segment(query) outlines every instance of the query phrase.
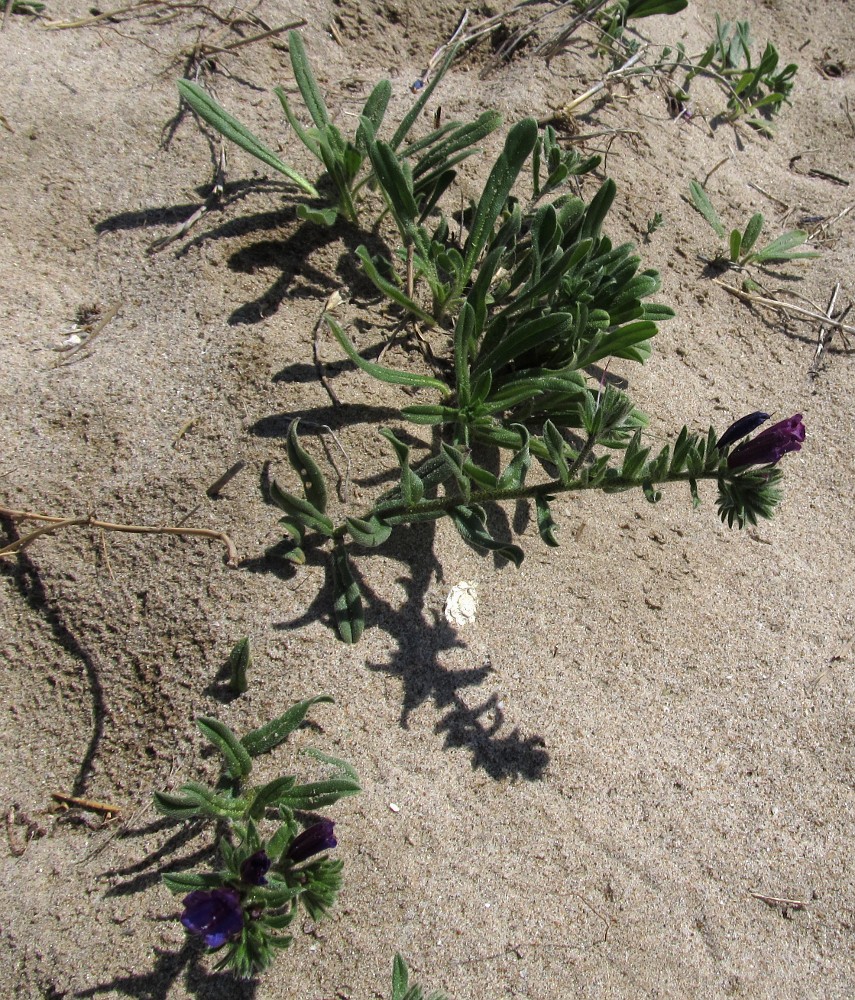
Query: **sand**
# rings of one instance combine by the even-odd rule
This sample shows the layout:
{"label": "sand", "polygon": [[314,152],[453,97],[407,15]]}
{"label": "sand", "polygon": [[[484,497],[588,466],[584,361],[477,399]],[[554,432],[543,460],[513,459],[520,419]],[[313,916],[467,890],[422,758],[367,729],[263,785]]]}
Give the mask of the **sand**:
{"label": "sand", "polygon": [[[1,993],[25,997],[234,997],[306,1000],[388,997],[393,952],[404,953],[417,980],[454,998],[846,998],[855,992],[853,836],[853,359],[837,336],[811,375],[819,327],[738,301],[712,280],[718,238],[687,202],[688,181],[711,174],[707,189],[728,227],[762,210],[770,238],[810,217],[834,218],[855,202],[855,9],[842,0],[811,3],[692,3],[681,16],[638,22],[643,38],[702,51],[717,13],[749,18],[758,44],[769,38],[800,71],[773,138],[712,121],[724,102],[714,83],[696,80],[692,120],[674,121],[657,81],[615,85],[578,111],[582,132],[615,130],[604,167],[619,187],[606,232],[639,243],[645,264],[663,272],[659,300],[675,307],[646,366],[614,365],[649,416],[652,444],[762,408],[780,417],[804,413],[806,446],[785,459],[784,499],[774,520],[739,533],[720,524],[709,484],[698,511],[676,486],[654,507],[637,495],[565,496],[554,506],[562,547],[550,551],[513,509],[527,557],[518,571],[466,547],[448,523],[412,529],[354,560],[367,596],[367,632],[356,647],[336,641],[322,560],[295,569],[275,556],[282,529],[262,490],[268,474],[295,488],[283,441],[291,417],[333,427],[350,460],[351,500],[336,511],[359,514],[382,487],[392,451],[376,434],[410,398],[355,371],[329,337],[319,343],[340,408],[316,378],[313,330],[328,295],[346,290],[338,315],[364,351],[389,339],[394,324],[355,265],[356,229],[312,230],[295,218],[293,188],[243,152],[228,147],[225,197],[185,236],[155,255],[146,252],[206,200],[213,150],[190,115],[179,119],[176,84],[195,42],[225,45],[260,29],[217,21],[232,8],[219,0],[156,23],[147,10],[65,31],[13,14],[0,34],[0,441],[0,505],[46,513],[149,525],[180,524],[228,532],[240,557],[230,568],[216,538],[124,535],[77,526],[46,535],[0,566],[0,794],[6,826],[0,881]],[[346,881],[335,913],[317,928],[301,920],[293,948],[254,985],[212,972],[214,960],[186,937],[161,872],[211,863],[212,832],[163,821],[152,809],[151,793],[217,774],[193,718],[216,715],[241,734],[314,693],[334,696],[263,768],[313,773],[295,751],[311,745],[352,762],[365,791],[333,807]],[[464,5],[445,1],[265,2],[250,6],[271,28],[297,18],[334,116],[346,130],[376,80],[392,79],[394,114],[413,100],[408,88],[455,26]],[[600,79],[610,64],[580,42],[548,65],[529,48],[482,80],[487,43],[460,58],[436,94],[445,116],[463,118],[497,107],[506,121],[547,116]],[[294,84],[282,35],[218,54],[208,81],[221,101],[297,169],[317,173],[290,133],[271,89]],[[824,307],[838,281],[840,309],[853,299],[853,212],[817,237],[821,258],[756,275],[774,294],[797,294]],[[233,643],[249,635],[254,657],[247,694],[229,698],[221,671]],[[447,592],[460,581],[478,581],[477,619],[457,629],[442,615]],[[503,127],[460,172],[460,198],[475,193],[506,133]],[[109,317],[88,347],[61,351],[77,321]],[[118,817],[58,805],[54,792],[115,804]],[[52,21],[89,17],[90,3],[47,2]],[[397,367],[421,363],[410,343],[395,343],[385,357]],[[205,490],[238,459],[247,464],[215,500]],[[335,481],[329,457],[313,433],[306,442]],[[647,222],[659,210],[664,223],[646,240]],[[589,198],[603,177],[583,180]]]}

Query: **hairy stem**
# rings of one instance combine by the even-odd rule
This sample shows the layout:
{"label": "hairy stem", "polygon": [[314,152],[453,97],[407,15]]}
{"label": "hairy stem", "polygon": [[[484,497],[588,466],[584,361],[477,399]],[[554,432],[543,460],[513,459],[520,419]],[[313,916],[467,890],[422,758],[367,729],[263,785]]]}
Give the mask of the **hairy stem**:
{"label": "hairy stem", "polygon": [[[455,507],[487,504],[522,499],[532,499],[575,491],[599,489],[609,492],[619,492],[642,488],[650,482],[643,476],[631,478],[613,474],[606,479],[593,482],[583,479],[571,480],[565,484],[560,480],[529,486],[507,489],[489,489],[473,490],[468,499],[458,494],[422,500],[414,504],[407,504],[400,500],[380,501],[364,515],[366,519],[376,516],[380,519],[400,518],[415,521],[437,514],[449,513]],[[672,474],[661,480],[657,480],[657,485],[668,483],[688,483],[704,480],[727,480],[732,478],[727,471],[717,470],[696,475],[685,472]],[[336,528],[331,537],[335,539],[344,537],[348,532],[347,526],[343,524]]]}

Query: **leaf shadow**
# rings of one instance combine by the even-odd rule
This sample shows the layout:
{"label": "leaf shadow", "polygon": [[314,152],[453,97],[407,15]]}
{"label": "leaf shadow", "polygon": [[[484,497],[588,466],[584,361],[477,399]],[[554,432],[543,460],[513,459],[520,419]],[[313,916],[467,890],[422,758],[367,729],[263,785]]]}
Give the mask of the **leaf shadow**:
{"label": "leaf shadow", "polygon": [[[402,686],[401,727],[408,730],[411,713],[430,700],[441,715],[433,730],[444,735],[446,749],[467,749],[471,756],[473,769],[482,769],[495,780],[511,778],[540,780],[550,760],[541,736],[523,736],[517,727],[509,733],[502,733],[506,721],[496,694],[472,706],[462,693],[465,689],[480,687],[494,669],[489,662],[468,669],[452,669],[442,664],[442,653],[466,646],[438,610],[425,607],[433,579],[443,582],[443,570],[434,552],[435,528],[434,522],[401,526],[386,543],[361,555],[359,559],[377,556],[405,564],[409,573],[397,578],[406,593],[404,603],[397,607],[378,595],[368,584],[358,564],[352,563],[352,570],[368,606],[369,624],[392,638],[397,646],[387,662],[366,662],[367,669],[396,677]],[[322,620],[334,629],[332,575],[327,562],[325,582],[306,609],[294,619],[273,626],[282,630],[289,630]],[[317,567],[323,554],[317,550],[310,562]]]}
{"label": "leaf shadow", "polygon": [[208,972],[202,963],[207,953],[200,941],[188,937],[179,951],[154,950],[156,956],[153,968],[149,971],[118,977],[106,982],[75,993],[76,998],[95,997],[101,995],[117,995],[144,1000],[167,1000],[176,984],[183,976],[186,989],[193,996],[210,1000],[253,1000],[257,993],[257,985],[255,981],[241,979],[230,973]]}

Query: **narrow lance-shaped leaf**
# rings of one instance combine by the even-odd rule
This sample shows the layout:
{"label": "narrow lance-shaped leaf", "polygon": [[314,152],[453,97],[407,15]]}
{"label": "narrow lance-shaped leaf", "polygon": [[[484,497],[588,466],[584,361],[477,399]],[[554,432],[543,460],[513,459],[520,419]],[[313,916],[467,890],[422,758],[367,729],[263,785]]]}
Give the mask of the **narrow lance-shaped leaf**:
{"label": "narrow lance-shaped leaf", "polygon": [[157,791],[153,795],[153,803],[156,811],[168,817],[176,819],[186,819],[200,815],[202,811],[199,806],[198,799],[185,796]]}
{"label": "narrow lance-shaped leaf", "polygon": [[280,804],[289,790],[295,785],[295,779],[291,776],[282,776],[271,781],[257,790],[251,806],[251,816],[257,819],[263,818],[266,809],[271,808]]}
{"label": "narrow lance-shaped leaf", "polygon": [[447,71],[458,50],[459,45],[453,45],[449,49],[445,58],[427,84],[421,90],[418,98],[414,103],[412,107],[405,115],[390,142],[391,148],[396,151],[408,134],[412,126],[418,118],[429,98]]}
{"label": "narrow lance-shaped leaf", "polygon": [[241,741],[251,757],[256,757],[273,749],[280,744],[302,723],[312,706],[319,703],[333,703],[334,699],[326,695],[320,695],[295,704],[284,713],[270,722],[244,736]]}
{"label": "narrow lance-shaped leaf", "polygon": [[548,450],[550,460],[556,467],[559,479],[564,486],[568,485],[570,481],[569,469],[566,458],[567,445],[560,432],[551,421],[547,420],[543,428],[543,440]]}
{"label": "narrow lance-shaped leaf", "polygon": [[486,516],[482,508],[476,505],[468,506],[462,505],[449,510],[450,515],[459,533],[464,540],[476,548],[495,552],[512,562],[519,567],[524,557],[523,550],[517,545],[495,539],[489,532],[486,525]]}
{"label": "narrow lance-shaped leaf", "polygon": [[288,36],[290,57],[296,82],[313,122],[320,130],[330,124],[330,118],[321,93],[313,74],[300,34],[295,31],[291,31]]}
{"label": "narrow lance-shaped leaf", "polygon": [[730,234],[729,241],[730,260],[735,263],[739,260],[742,240],[742,235],[738,229],[733,229]]}
{"label": "narrow lance-shaped leaf", "polygon": [[387,80],[381,80],[374,88],[366,101],[360,119],[360,124],[357,132],[356,143],[357,147],[363,154],[367,153],[368,143],[374,139],[385,115],[392,92],[391,82]]}
{"label": "narrow lance-shaped leaf", "polygon": [[462,307],[455,327],[454,340],[454,354],[455,380],[457,392],[457,402],[460,409],[469,406],[471,399],[469,355],[474,340],[475,320],[475,314],[471,305],[467,301]]}
{"label": "narrow lance-shaped leaf", "polygon": [[162,877],[162,881],[169,891],[175,894],[186,894],[199,889],[210,889],[222,887],[223,877],[219,872],[204,873],[176,872],[174,873],[165,873]]}
{"label": "narrow lance-shaped leaf", "polygon": [[[476,143],[480,141],[500,126],[502,121],[501,115],[493,110],[482,114],[475,122],[467,123],[456,128],[434,145],[422,156],[418,160],[413,169],[413,178],[417,179],[430,172],[448,167],[452,162],[456,164],[475,151],[470,148]],[[411,149],[406,149],[403,154],[408,157],[412,155]]]}
{"label": "narrow lance-shaped leaf", "polygon": [[291,422],[287,439],[287,452],[290,463],[300,477],[306,499],[310,503],[322,514],[326,511],[328,496],[322,472],[314,460],[302,446],[299,440],[298,434],[299,418],[294,418]]}
{"label": "narrow lance-shaped leaf", "polygon": [[208,94],[198,85],[187,80],[178,80],[178,88],[181,96],[196,113],[225,137],[271,167],[284,175],[308,195],[315,198],[320,197],[317,189],[304,177],[280,159],[249,130],[227,112]]}
{"label": "narrow lance-shaped leaf", "polygon": [[238,694],[244,693],[248,688],[247,674],[251,663],[250,639],[246,637],[237,642],[233,648],[226,663],[229,679],[229,687]]}
{"label": "narrow lance-shaped leaf", "polygon": [[801,245],[806,242],[809,234],[800,230],[794,230],[783,234],[771,243],[754,254],[754,258],[760,262],[784,262],[796,259],[808,259],[820,256],[819,252],[792,252],[792,248]]}
{"label": "narrow lance-shaped leaf", "polygon": [[555,531],[557,526],[551,514],[549,502],[552,498],[538,493],[535,498],[538,531],[542,539],[548,546],[557,547],[559,544],[555,536]]}
{"label": "narrow lance-shaped leaf", "polygon": [[347,778],[331,778],[286,789],[277,799],[277,803],[288,809],[296,811],[313,811],[330,806],[342,798],[357,794],[361,791],[359,784],[351,779]]}
{"label": "narrow lance-shaped leaf", "polygon": [[471,491],[471,483],[464,471],[465,461],[463,454],[455,447],[441,441],[441,450],[453,479],[462,497],[468,501]]}
{"label": "narrow lance-shaped leaf", "polygon": [[400,159],[389,145],[379,141],[370,143],[368,150],[373,169],[381,188],[389,203],[400,230],[402,237],[406,238],[405,228],[407,223],[415,220],[419,213],[418,207],[414,198],[411,184],[402,168]]}
{"label": "narrow lance-shaped leaf", "polygon": [[[381,292],[390,299],[410,312],[421,321],[430,326],[436,326],[436,319],[423,309],[410,297],[396,285],[388,280],[381,274],[365,246],[359,246],[356,252],[368,277]],[[364,361],[358,355],[354,356],[350,355],[357,365],[380,379],[382,377],[371,370],[370,363]],[[342,344],[345,350],[353,349],[351,345],[346,346]],[[329,325],[330,318],[326,317]]]}
{"label": "narrow lance-shaped leaf", "polygon": [[755,213],[748,222],[742,236],[741,245],[741,253],[746,254],[752,249],[762,230],[764,222],[764,216],[760,213]]}
{"label": "narrow lance-shaped leaf", "polygon": [[696,180],[692,180],[689,184],[689,189],[692,201],[694,205],[711,226],[719,237],[723,239],[725,236],[725,230],[714,208],[702,186]]}
{"label": "narrow lance-shaped leaf", "polygon": [[387,383],[426,388],[435,388],[445,396],[450,393],[449,387],[437,379],[413,372],[407,372],[391,369],[384,366],[367,361],[360,356],[339,325],[330,316],[325,316],[326,321],[340,345],[351,360],[361,369],[379,380]]}
{"label": "narrow lance-shaped leaf", "polygon": [[392,431],[387,428],[381,428],[379,432],[394,448],[401,470],[401,482],[400,486],[401,496],[405,504],[410,505],[416,504],[423,498],[425,487],[421,477],[413,471],[410,465],[410,448],[396,437]]}
{"label": "narrow lance-shaped leaf", "polygon": [[235,778],[241,778],[247,776],[252,768],[251,758],[245,747],[228,726],[218,720],[212,718],[200,717],[196,721],[198,727],[203,734],[220,752],[224,757],[228,771]]}
{"label": "narrow lance-shaped leaf", "polygon": [[331,520],[310,502],[284,491],[274,479],[270,486],[270,497],[273,502],[288,514],[290,518],[295,518],[304,525],[328,537],[332,534],[334,527]]}
{"label": "narrow lance-shaped leaf", "polygon": [[391,533],[391,526],[380,521],[375,514],[368,519],[350,517],[345,520],[349,533],[357,544],[367,547],[377,547],[387,540]]}
{"label": "narrow lance-shaped leaf", "polygon": [[613,180],[609,178],[603,184],[592,199],[585,212],[585,216],[580,233],[580,238],[595,238],[599,236],[602,224],[614,200],[617,188]]}
{"label": "narrow lance-shaped leaf", "polygon": [[530,436],[526,427],[521,424],[513,424],[512,428],[520,434],[522,445],[500,476],[498,483],[498,490],[512,490],[521,488],[524,484],[526,476],[531,463],[530,442]]}
{"label": "narrow lance-shaped leaf", "polygon": [[220,795],[197,782],[188,782],[179,789],[179,794],[190,800],[195,800],[202,814],[215,818],[223,818],[238,819],[242,817],[247,804],[244,798]]}
{"label": "narrow lance-shaped leaf", "polygon": [[537,122],[533,119],[524,119],[510,130],[503,150],[496,162],[485,185],[465,247],[465,272],[462,280],[467,280],[492,233],[495,223],[504,207],[511,190],[524,163],[532,151],[537,140]]}
{"label": "narrow lance-shaped leaf", "polygon": [[408,969],[402,956],[398,953],[396,953],[393,960],[392,981],[392,995],[391,1000],[403,1000],[408,990]]}
{"label": "narrow lance-shaped leaf", "polygon": [[334,594],[333,608],[339,635],[344,642],[351,644],[357,642],[363,633],[365,624],[360,589],[352,574],[346,550],[338,541],[334,546],[331,556],[332,579]]}

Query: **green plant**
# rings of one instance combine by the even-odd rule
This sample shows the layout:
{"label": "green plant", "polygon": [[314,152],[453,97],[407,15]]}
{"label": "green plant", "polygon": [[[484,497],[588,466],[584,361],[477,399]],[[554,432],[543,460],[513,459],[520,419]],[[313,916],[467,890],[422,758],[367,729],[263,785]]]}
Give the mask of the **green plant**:
{"label": "green plant", "polygon": [[[275,89],[291,127],[308,150],[321,162],[326,173],[315,185],[285,163],[196,84],[182,79],[177,86],[186,103],[203,119],[236,144],[280,172],[318,203],[314,205],[299,204],[297,208],[298,217],[323,225],[332,225],[339,215],[358,223],[360,199],[375,183],[372,170],[362,171],[370,148],[383,124],[392,91],[389,80],[378,83],[365,102],[353,140],[344,137],[332,120],[313,73],[299,32],[289,33],[289,51],[296,83],[312,122],[311,128],[302,126],[282,88]],[[448,122],[407,146],[403,145],[425,105],[447,69],[456,50],[452,49],[393,133],[386,146],[409,179],[418,214],[426,215],[456,177],[455,166],[475,151],[474,146],[499,126],[502,118],[495,112],[485,112],[473,123]]]}
{"label": "green plant", "polygon": [[[345,762],[312,749],[301,751],[333,770],[328,778],[300,785],[292,775],[281,776],[259,786],[246,785],[255,758],[276,748],[301,724],[314,704],[333,701],[327,696],[319,696],[293,705],[286,713],[240,739],[224,724],[208,717],[196,720],[200,731],[223,756],[224,770],[213,789],[197,782],[188,782],[175,793],[156,792],[153,803],[161,814],[176,819],[202,818],[216,822],[220,834],[218,852],[222,867],[211,873],[168,872],[162,878],[171,892],[184,895],[181,922],[190,934],[198,935],[211,950],[225,950],[218,967],[226,967],[247,978],[266,969],[278,951],[289,946],[293,938],[286,932],[301,905],[313,920],[319,920],[334,903],[341,884],[342,861],[316,856],[336,846],[332,820],[318,820],[301,832],[295,813],[313,812],[361,791],[355,771]],[[274,830],[263,836],[263,827],[272,823]]]}
{"label": "green plant", "polygon": [[410,985],[408,968],[401,954],[396,954],[393,961],[392,976],[392,990],[390,1000],[447,1000],[446,996],[439,992],[432,992],[426,997],[422,988],[416,984]]}
{"label": "green plant", "polygon": [[[380,496],[368,510],[335,523],[327,511],[328,493],[321,470],[298,438],[299,419],[292,420],[287,442],[287,458],[300,477],[302,498],[272,482],[269,498],[285,512],[281,522],[291,542],[285,556],[298,564],[306,561],[306,550],[324,539],[329,543],[333,609],[340,637],[354,643],[364,630],[362,597],[349,560],[349,545],[375,547],[384,543],[397,525],[449,517],[464,540],[483,552],[493,552],[519,565],[524,555],[519,545],[491,533],[487,508],[509,501],[532,501],[539,533],[546,545],[558,545],[549,503],[559,494],[596,488],[608,493],[640,488],[652,503],[659,499],[658,483],[686,482],[696,503],[700,479],[717,480],[720,517],[740,526],[770,515],[778,500],[778,470],[731,467],[713,429],[700,437],[683,428],[671,449],[667,444],[653,458],[641,435],[647,420],[627,395],[606,384],[604,371],[591,376],[590,365],[616,358],[644,362],[659,321],[674,315],[669,308],[644,301],[660,287],[657,272],[643,269],[631,243],[615,247],[600,230],[615,196],[615,185],[607,179],[589,203],[565,195],[541,206],[534,195],[525,211],[510,191],[539,142],[536,122],[528,119],[513,127],[468,218],[468,236],[461,247],[452,246],[444,218],[430,240],[418,219],[409,181],[392,152],[375,140],[368,148],[378,181],[403,239],[398,258],[424,280],[431,293],[431,307],[421,305],[388,260],[373,260],[362,246],[358,252],[377,287],[421,322],[448,329],[451,355],[435,375],[392,369],[363,358],[335,319],[326,320],[345,353],[362,371],[384,382],[439,394],[440,402],[409,403],[399,409],[403,419],[440,429],[428,458],[414,464],[410,447],[389,428],[379,430],[393,449],[399,468],[400,484]],[[511,460],[496,470],[496,451],[511,450]],[[539,482],[526,482],[535,460],[542,468]],[[538,165],[531,184],[539,196],[543,192]]]}
{"label": "green plant", "polygon": [[[560,429],[583,427],[585,407],[592,408],[601,391],[582,371],[609,356],[642,362],[648,357],[657,322],[674,315],[668,307],[642,302],[660,287],[657,272],[643,269],[631,243],[615,247],[600,231],[617,189],[608,179],[588,204],[576,197],[562,197],[538,207],[536,202],[570,175],[567,162],[553,155],[554,134],[539,138],[536,123],[530,118],[513,127],[472,212],[468,236],[461,249],[449,245],[447,224],[443,218],[432,237],[416,221],[403,174],[394,172],[394,158],[386,158],[387,169],[378,169],[378,181],[388,197],[405,244],[399,257],[411,261],[416,278],[423,278],[431,293],[431,305],[422,305],[403,287],[404,277],[396,275],[389,260],[372,259],[363,246],[357,251],[369,276],[381,291],[423,323],[453,327],[449,379],[392,370],[363,359],[334,319],[326,318],[341,347],[362,370],[381,380],[440,392],[440,403],[406,406],[401,415],[415,423],[449,426],[452,444],[468,447],[477,443],[519,449],[524,439],[515,425],[531,426],[549,419]],[[510,192],[528,157],[532,156],[534,196],[525,212]],[[626,427],[613,425],[610,443],[624,442],[645,419],[629,406]],[[549,455],[540,442],[531,443],[540,459]],[[539,177],[544,160],[549,168],[545,182]]]}
{"label": "green plant", "polygon": [[724,22],[716,15],[715,38],[695,63],[691,66],[678,96],[680,100],[688,100],[688,88],[692,79],[701,73],[712,75],[726,87],[728,95],[726,120],[732,122],[744,117],[747,123],[768,136],[772,130],[768,119],[780,112],[783,104],[788,103],[798,66],[792,63],[778,70],[780,55],[772,42],[767,42],[758,62],[754,63],[751,50],[750,25],[748,21]]}
{"label": "green plant", "polygon": [[[691,434],[684,426],[673,445],[665,445],[653,458],[639,427],[630,435],[633,406],[625,395],[607,386],[596,399],[586,395],[580,409],[585,438],[572,445],[550,420],[536,438],[521,424],[509,429],[522,445],[498,474],[477,463],[469,449],[445,442],[414,467],[410,448],[389,429],[379,431],[393,447],[399,466],[400,484],[383,494],[361,516],[347,516],[337,526],[327,513],[327,492],[322,472],[297,437],[298,420],[293,420],[288,440],[288,457],[302,484],[303,497],[284,491],[274,479],[269,496],[285,515],[280,522],[292,542],[285,556],[298,564],[305,563],[307,546],[330,542],[330,569],[334,597],[333,610],[340,638],[349,643],[359,640],[365,625],[361,591],[350,565],[348,542],[365,548],[382,545],[397,526],[449,517],[463,539],[481,552],[492,552],[519,566],[525,554],[518,544],[493,536],[488,523],[488,507],[510,501],[528,501],[534,504],[538,533],[547,546],[558,546],[550,504],[560,494],[595,489],[608,493],[639,489],[652,504],[662,498],[658,485],[673,482],[687,483],[694,503],[699,504],[698,481],[717,481],[719,516],[730,525],[756,524],[758,517],[769,518],[779,500],[780,471],[772,467],[786,451],[798,450],[805,436],[800,415],[787,424],[782,450],[776,454],[767,447],[755,449],[750,463],[733,463],[713,427],[706,435]],[[624,440],[622,457],[614,461],[607,450],[596,453],[619,435]],[[545,472],[537,483],[526,483],[535,456]],[[731,430],[723,438],[729,445],[735,439]]]}
{"label": "green plant", "polygon": [[648,221],[646,225],[646,231],[645,235],[647,239],[663,225],[663,215],[657,210],[652,217]]}
{"label": "green plant", "polygon": [[809,259],[818,257],[820,253],[813,251],[796,251],[795,248],[804,244],[809,234],[801,230],[788,231],[762,248],[754,249],[765,222],[762,213],[756,213],[751,217],[743,230],[735,228],[728,235],[704,189],[698,181],[692,180],[689,185],[690,196],[694,206],[707,221],[719,237],[727,240],[728,259],[721,256],[720,260],[741,268],[755,263],[761,266],[783,263],[798,259]]}

